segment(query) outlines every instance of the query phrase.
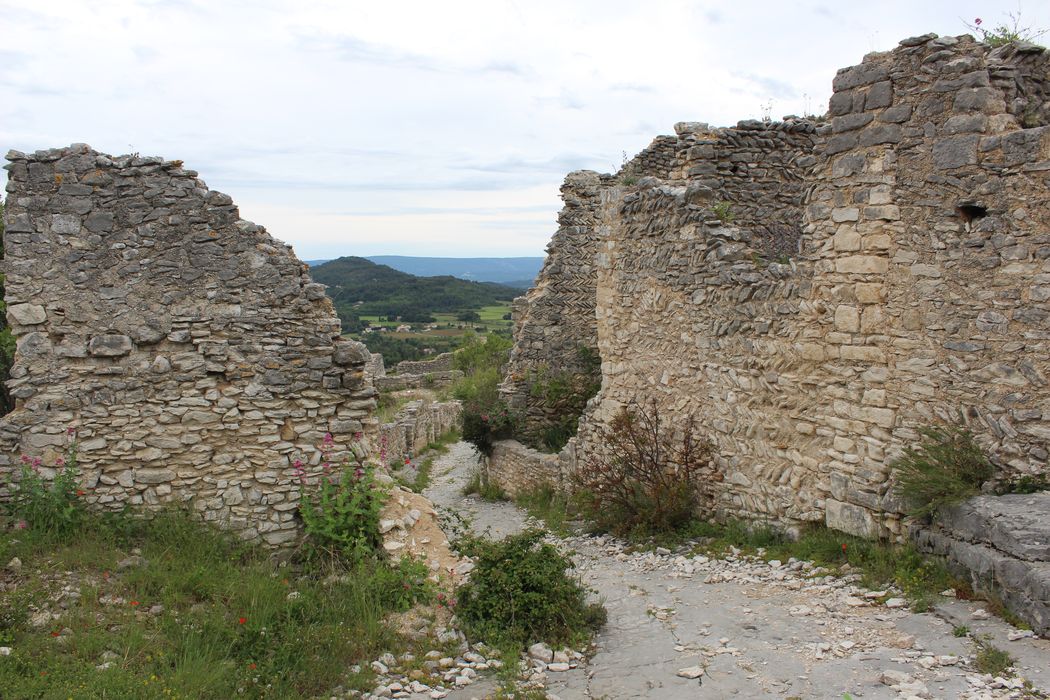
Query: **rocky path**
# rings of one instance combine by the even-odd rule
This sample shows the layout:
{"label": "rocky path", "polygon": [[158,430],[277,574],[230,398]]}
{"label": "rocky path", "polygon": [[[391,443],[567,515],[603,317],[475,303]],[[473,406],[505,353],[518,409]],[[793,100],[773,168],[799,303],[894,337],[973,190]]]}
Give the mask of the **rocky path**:
{"label": "rocky path", "polygon": [[[1025,679],[1039,692],[1050,692],[1050,641],[1032,638],[984,612],[980,605],[947,599],[934,614],[913,614],[900,602],[856,587],[849,577],[830,576],[803,562],[781,562],[741,557],[722,559],[678,555],[667,551],[632,553],[613,538],[581,536],[558,540],[559,545],[572,553],[582,579],[603,599],[610,616],[589,659],[568,665],[535,663],[531,679],[543,685],[550,696],[568,700],[591,698],[914,698],[975,699],[1037,697],[1024,689]],[[474,532],[499,537],[522,530],[530,518],[510,503],[493,503],[460,493],[477,461],[469,445],[459,443],[434,463],[432,485],[426,493],[442,511],[460,514]],[[972,669],[975,646],[970,638],[953,636],[953,627],[963,625],[976,635],[991,635],[991,642],[1017,659],[1017,678],[984,677]],[[495,687],[489,682],[457,690],[453,697],[483,697]]]}

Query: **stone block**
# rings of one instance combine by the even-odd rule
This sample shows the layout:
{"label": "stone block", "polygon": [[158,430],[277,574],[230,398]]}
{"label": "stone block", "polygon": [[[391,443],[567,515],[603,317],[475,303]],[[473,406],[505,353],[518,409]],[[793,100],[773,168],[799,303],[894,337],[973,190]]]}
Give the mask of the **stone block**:
{"label": "stone block", "polygon": [[863,304],[878,304],[883,302],[885,298],[885,285],[881,283],[857,283],[854,287],[854,291],[857,302]]}
{"label": "stone block", "polygon": [[845,332],[854,333],[859,332],[860,328],[860,315],[857,307],[846,305],[839,305],[835,311],[834,325],[837,330]]}
{"label": "stone block", "polygon": [[835,268],[836,272],[847,274],[886,274],[889,262],[887,258],[876,256],[857,255],[853,256],[842,257],[835,260]]}
{"label": "stone block", "polygon": [[879,533],[878,523],[870,512],[862,507],[834,499],[825,499],[825,523],[830,528],[850,534],[873,539],[878,537]]}
{"label": "stone block", "polygon": [[933,163],[936,168],[944,170],[949,169],[954,169],[968,165],[975,165],[978,161],[977,151],[979,136],[975,135],[961,135],[942,139],[933,145]]}
{"label": "stone block", "polygon": [[860,250],[861,246],[861,236],[855,229],[845,226],[840,226],[834,237],[833,242],[834,250],[850,252]]}
{"label": "stone block", "polygon": [[175,471],[168,469],[136,469],[134,472],[134,481],[141,484],[158,484],[170,482],[175,479]]}
{"label": "stone block", "polygon": [[36,304],[26,303],[21,304],[13,304],[7,307],[8,316],[13,323],[26,326],[43,324],[47,319],[47,315],[44,307]]}
{"label": "stone block", "polygon": [[68,214],[53,214],[51,217],[51,231],[56,234],[66,235],[79,234],[81,226],[81,220],[79,216]]}
{"label": "stone block", "polygon": [[91,356],[112,357],[117,357],[129,354],[133,348],[133,344],[131,338],[125,335],[113,334],[93,336],[88,343],[88,351]]}

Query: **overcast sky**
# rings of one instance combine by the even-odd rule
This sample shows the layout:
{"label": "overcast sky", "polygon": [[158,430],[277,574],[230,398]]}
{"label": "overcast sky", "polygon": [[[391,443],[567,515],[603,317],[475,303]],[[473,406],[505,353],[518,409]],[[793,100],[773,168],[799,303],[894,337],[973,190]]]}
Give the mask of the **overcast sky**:
{"label": "overcast sky", "polygon": [[[186,161],[211,187],[234,196],[243,217],[264,225],[305,259],[380,254],[455,256],[540,255],[555,228],[559,186],[566,172],[583,167],[608,172],[683,119],[727,126],[741,119],[825,112],[835,69],[858,63],[866,52],[892,49],[901,38],[929,32],[965,34],[964,22],[981,16],[987,26],[1018,10],[1018,2],[907,0],[778,2],[693,0],[508,0],[457,1],[263,0],[0,0],[0,148],[26,151],[83,142],[112,155],[133,152]],[[1023,24],[1050,28],[1050,1],[1028,0],[1020,5]]]}

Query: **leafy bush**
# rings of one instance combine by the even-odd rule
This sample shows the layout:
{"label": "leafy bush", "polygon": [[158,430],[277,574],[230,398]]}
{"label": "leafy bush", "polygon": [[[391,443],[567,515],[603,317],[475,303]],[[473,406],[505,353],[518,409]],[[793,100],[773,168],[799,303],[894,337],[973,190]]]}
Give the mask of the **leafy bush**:
{"label": "leafy bush", "polygon": [[891,463],[895,476],[894,492],[909,504],[908,513],[913,516],[929,516],[945,505],[954,504],[979,493],[981,485],[994,475],[994,466],[975,441],[972,432],[959,426],[933,426],[919,430],[922,437],[918,447],[905,450],[904,455]]}
{"label": "leafy bush", "polygon": [[694,435],[694,425],[691,419],[684,422],[678,439],[664,427],[655,403],[646,408],[635,404],[622,408],[609,425],[601,427],[596,442],[605,446],[605,454],[596,456],[579,467],[573,478],[575,498],[584,516],[600,529],[620,535],[649,536],[681,529],[695,519],[702,504],[701,483],[716,481],[720,478],[714,471],[713,445],[705,440],[698,440]]}
{"label": "leafy bush", "polygon": [[472,336],[467,338],[454,357],[454,366],[466,374],[452,388],[453,397],[463,402],[463,424],[462,437],[484,455],[490,455],[494,441],[508,438],[514,433],[516,419],[499,395],[500,369],[508,358],[511,342],[504,338],[490,334],[484,337]]}
{"label": "leafy bush", "polygon": [[494,441],[510,438],[513,434],[516,422],[503,400],[498,400],[489,406],[478,403],[469,403],[464,406],[462,417],[463,424],[462,433],[463,440],[472,444],[479,453],[488,456],[492,454]]}
{"label": "leafy bush", "polygon": [[606,610],[599,604],[587,604],[585,589],[566,573],[574,565],[550,544],[541,543],[542,531],[530,530],[495,543],[478,539],[460,545],[460,550],[477,559],[470,580],[459,589],[457,614],[468,637],[494,644],[511,644],[523,646],[540,640],[553,645],[579,645],[606,622]]}
{"label": "leafy bush", "polygon": [[359,560],[382,552],[382,539],[379,529],[380,512],[387,494],[374,479],[374,466],[358,464],[355,468],[347,465],[336,475],[322,477],[316,494],[302,493],[299,507],[306,534],[313,545],[339,554],[352,560]]}

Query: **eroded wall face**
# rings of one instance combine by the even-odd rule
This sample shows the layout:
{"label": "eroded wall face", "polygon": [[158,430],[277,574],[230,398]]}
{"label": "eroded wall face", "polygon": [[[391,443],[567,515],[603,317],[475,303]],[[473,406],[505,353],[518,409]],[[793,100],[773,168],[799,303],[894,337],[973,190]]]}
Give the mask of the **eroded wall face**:
{"label": "eroded wall face", "polygon": [[[808,277],[783,251],[797,251],[802,213],[802,185],[814,139],[812,124],[795,122],[784,124],[746,123],[743,128],[712,131],[703,126],[678,125],[682,178],[665,183],[650,181],[608,189],[604,194],[596,281],[598,345],[602,360],[603,385],[596,408],[582,420],[575,457],[587,461],[603,454],[601,429],[623,405],[635,404],[647,411],[657,410],[668,433],[677,441],[690,418],[695,421],[694,437],[710,437],[719,456],[714,473],[705,476],[704,491],[720,514],[768,517],[802,521],[823,519],[822,493],[814,487],[817,464],[810,456],[819,437],[799,434],[790,415],[807,413],[820,398],[817,388],[803,382],[805,360],[793,349],[799,333],[795,323],[802,299],[808,295]],[[777,217],[762,219],[760,206],[750,202],[765,192]]]}
{"label": "eroded wall face", "polygon": [[[710,489],[721,514],[767,518],[789,524],[820,519],[841,530],[870,536],[901,535],[901,513],[890,487],[890,462],[918,438],[918,428],[939,421],[964,422],[1008,472],[1045,472],[1050,440],[1050,346],[1050,126],[1050,57],[1034,47],[990,49],[967,37],[938,39],[932,35],[908,40],[892,52],[869,55],[861,65],[838,72],[827,124],[742,122],[735,130],[680,123],[674,160],[665,177],[604,181],[595,226],[595,326],[602,363],[602,391],[582,423],[573,454],[578,461],[601,455],[600,427],[625,403],[654,401],[672,425],[692,416],[717,445],[720,472]],[[541,275],[537,288],[553,284],[557,269]]]}
{"label": "eroded wall face", "polygon": [[18,406],[0,422],[0,470],[18,473],[22,455],[40,458],[47,472],[75,432],[86,502],[100,506],[187,504],[207,519],[276,546],[296,538],[295,513],[301,484],[292,465],[303,460],[312,480],[321,469],[320,445],[326,432],[333,434],[337,460],[356,434],[368,429],[374,391],[364,371],[368,354],[361,345],[339,340],[340,324],[329,300],[288,246],[272,239],[262,227],[241,219],[229,196],[211,190],[180,162],[128,156],[114,158],[79,145],[31,154],[9,153],[4,267],[9,319],[19,343],[9,385]]}
{"label": "eroded wall face", "polygon": [[889,492],[889,462],[917,439],[917,428],[939,421],[964,422],[1008,472],[1045,472],[1050,428],[1050,394],[1047,390],[1050,250],[1050,130],[1045,125],[1045,88],[1050,82],[1050,61],[1044,51],[1018,53],[1012,46],[992,51],[968,38],[921,38],[837,74],[831,105],[831,133],[807,208],[807,256],[814,261],[813,306],[820,313],[807,318],[806,331],[824,340],[806,349],[822,361],[822,372],[838,378],[834,391],[812,422],[833,440],[821,466],[829,485],[827,522],[843,529],[871,534],[898,530],[897,504]]}

